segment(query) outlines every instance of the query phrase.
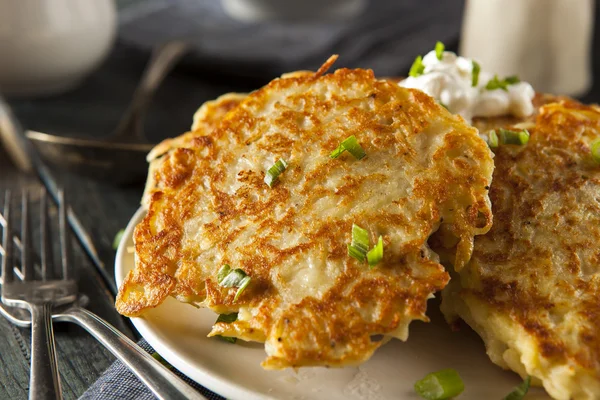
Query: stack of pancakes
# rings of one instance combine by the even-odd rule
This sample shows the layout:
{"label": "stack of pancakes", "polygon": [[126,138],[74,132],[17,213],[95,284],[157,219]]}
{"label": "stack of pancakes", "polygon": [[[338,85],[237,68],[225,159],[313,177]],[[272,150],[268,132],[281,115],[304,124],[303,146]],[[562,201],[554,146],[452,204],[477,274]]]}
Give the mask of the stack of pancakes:
{"label": "stack of pancakes", "polygon": [[[344,366],[362,363],[390,338],[407,339],[410,321],[425,320],[427,300],[443,289],[442,310],[450,323],[462,318],[482,336],[493,362],[535,379],[556,399],[591,399],[600,396],[600,304],[599,300],[600,168],[591,155],[590,144],[600,134],[600,109],[544,94],[535,97],[536,113],[525,120],[512,117],[476,118],[471,126],[420,91],[400,87],[394,81],[376,79],[372,71],[341,69],[326,75],[334,57],[317,72],[302,71],[286,75],[249,94],[229,94],[204,104],[195,115],[192,131],[161,143],[149,155],[150,171],[143,203],[148,212],[134,232],[136,265],[120,288],[116,309],[124,315],[138,316],[170,297],[223,314],[238,313],[235,322],[216,322],[210,334],[264,342],[267,357],[262,366],[269,369],[305,366]],[[353,223],[367,230],[372,245],[383,237],[383,259],[373,267],[348,255]],[[532,136],[526,145],[501,145],[492,151],[478,133],[498,128],[527,129]],[[236,298],[237,288],[221,286],[218,273],[225,264],[243,270],[251,279],[250,285]],[[334,159],[329,154],[353,134],[367,155],[359,160],[347,152]],[[272,188],[263,181],[267,170],[280,158],[288,165]]]}

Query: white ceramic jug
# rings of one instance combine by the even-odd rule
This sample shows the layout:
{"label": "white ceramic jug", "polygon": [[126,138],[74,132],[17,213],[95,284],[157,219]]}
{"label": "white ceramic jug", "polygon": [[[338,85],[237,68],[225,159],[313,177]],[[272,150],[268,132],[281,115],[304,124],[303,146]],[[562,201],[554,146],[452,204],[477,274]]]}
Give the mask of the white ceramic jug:
{"label": "white ceramic jug", "polygon": [[116,10],[113,0],[0,0],[0,92],[10,96],[25,96],[48,95],[64,91],[76,85],[103,60],[112,46],[116,31]]}
{"label": "white ceramic jug", "polygon": [[536,91],[576,96],[585,93],[591,86],[591,51],[594,17],[594,0],[467,0],[465,11],[460,51],[461,55],[478,60],[486,70],[505,76],[516,74],[523,80],[532,84]]}

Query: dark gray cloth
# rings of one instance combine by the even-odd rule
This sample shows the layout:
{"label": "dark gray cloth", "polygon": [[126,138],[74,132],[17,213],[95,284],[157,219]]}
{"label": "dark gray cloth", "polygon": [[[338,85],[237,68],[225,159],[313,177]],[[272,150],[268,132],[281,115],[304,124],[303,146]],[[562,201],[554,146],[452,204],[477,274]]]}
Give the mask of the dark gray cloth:
{"label": "dark gray cloth", "polygon": [[[157,398],[150,391],[122,362],[116,361],[113,365],[106,370],[103,374],[80,398],[80,400],[153,400]],[[224,398],[199,385],[180,373],[178,370],[172,369],[176,374],[196,389],[209,400],[223,400]],[[143,339],[137,344],[150,354],[154,354],[154,349]]]}
{"label": "dark gray cloth", "polygon": [[197,68],[236,76],[271,79],[285,72],[304,69],[316,70],[332,53],[341,55],[335,67],[371,68],[380,76],[390,76],[404,74],[418,53],[428,51],[438,39],[449,45],[456,45],[460,30],[464,0],[370,0],[363,13],[351,20],[306,23],[292,22],[243,23],[232,19],[222,10],[220,0],[129,0],[121,3],[119,38],[138,47],[149,49],[158,42],[184,38],[193,44],[194,51],[192,61]]}

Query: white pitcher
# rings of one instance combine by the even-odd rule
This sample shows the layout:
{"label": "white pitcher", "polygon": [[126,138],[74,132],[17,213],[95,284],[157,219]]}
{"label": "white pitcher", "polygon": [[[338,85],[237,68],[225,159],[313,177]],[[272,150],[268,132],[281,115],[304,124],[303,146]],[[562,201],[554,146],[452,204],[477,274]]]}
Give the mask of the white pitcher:
{"label": "white pitcher", "polygon": [[23,96],[48,95],[64,91],[76,85],[103,60],[112,46],[116,31],[116,10],[113,0],[0,0],[0,91],[6,95]]}
{"label": "white pitcher", "polygon": [[523,80],[531,83],[536,91],[575,96],[583,94],[591,87],[591,51],[594,17],[594,0],[468,0],[465,10],[460,51],[461,55],[478,60],[488,71],[497,72],[500,76],[517,75]]}

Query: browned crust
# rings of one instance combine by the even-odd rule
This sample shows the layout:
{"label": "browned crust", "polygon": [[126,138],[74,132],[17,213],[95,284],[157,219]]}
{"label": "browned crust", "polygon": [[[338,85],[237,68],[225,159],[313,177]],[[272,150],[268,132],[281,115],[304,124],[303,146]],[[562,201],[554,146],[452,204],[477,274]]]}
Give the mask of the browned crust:
{"label": "browned crust", "polygon": [[[490,192],[495,222],[490,232],[476,239],[472,260],[460,275],[461,289],[459,294],[468,307],[483,305],[489,309],[490,315],[501,315],[522,327],[534,341],[540,355],[554,366],[569,366],[575,376],[591,375],[596,381],[600,380],[600,253],[600,166],[591,159],[590,144],[600,135],[600,113],[597,105],[587,106],[566,98],[547,95],[537,95],[534,102],[542,108],[526,121],[513,118],[479,119],[473,123],[483,130],[512,126],[529,122],[530,142],[525,146],[501,146],[495,150],[495,172]],[[439,240],[432,247],[440,246]]]}
{"label": "browned crust", "polygon": [[[296,74],[275,81],[251,94],[228,112],[211,133],[198,134],[188,148],[175,148],[166,153],[154,173],[155,184],[148,194],[148,214],[134,232],[136,264],[121,286],[116,305],[119,312],[134,317],[161,303],[168,295],[224,313],[250,309],[253,318],[215,326],[212,333],[268,342],[270,356],[263,365],[268,368],[310,365],[339,366],[363,362],[384,342],[371,340],[371,335],[382,334],[405,338],[407,325],[413,319],[427,320],[425,313],[428,297],[445,286],[449,277],[425,243],[442,219],[460,241],[456,263],[465,264],[471,255],[473,236],[487,232],[491,224],[491,211],[487,192],[493,168],[490,151],[474,130],[420,91],[404,89],[393,83],[376,80],[372,71],[341,69],[330,75]],[[346,255],[353,222],[371,231],[373,243],[381,233],[386,247],[384,261],[372,270]],[[324,293],[312,296],[284,292],[295,288],[291,283],[289,264],[306,269],[309,256],[327,278]],[[215,274],[224,263],[243,269],[252,279],[252,285],[234,302],[235,290],[218,286]],[[327,155],[350,134],[356,134],[369,156],[359,161],[346,154],[332,161]],[[263,182],[265,168],[281,157],[291,164],[271,190]],[[195,226],[192,240],[186,222],[204,220]],[[336,205],[317,212],[323,200],[333,201]],[[286,242],[298,232],[302,240],[291,246]],[[408,189],[389,199],[389,193],[396,193],[395,185]],[[376,207],[365,207],[371,199],[380,200]],[[245,164],[262,167],[237,168]],[[336,209],[347,211],[337,216]]]}

